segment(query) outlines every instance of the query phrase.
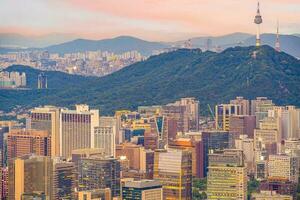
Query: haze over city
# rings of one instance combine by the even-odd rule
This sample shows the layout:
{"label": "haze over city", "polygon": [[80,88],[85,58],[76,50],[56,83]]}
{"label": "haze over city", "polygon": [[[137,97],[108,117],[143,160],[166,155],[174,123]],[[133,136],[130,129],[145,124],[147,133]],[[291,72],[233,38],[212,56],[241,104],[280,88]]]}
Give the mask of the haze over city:
{"label": "haze over city", "polygon": [[75,0],[0,0],[0,200],[300,200],[300,0]]}
{"label": "haze over city", "polygon": [[[56,33],[70,34],[80,38],[98,39],[109,38],[121,35],[129,35],[138,37],[143,39],[159,41],[172,41],[186,39],[193,37],[207,35],[214,36],[237,32],[255,33],[255,27],[253,23],[253,14],[256,9],[256,1],[252,0],[163,0],[148,0],[144,1],[136,0],[112,0],[108,1],[104,0],[89,1],[81,0],[47,0],[43,1],[37,0],[28,0],[24,1],[14,0],[1,0],[0,13],[0,33],[17,33],[29,36],[38,36]],[[274,33],[276,29],[276,23],[279,19],[281,34],[292,34],[300,32],[300,2],[297,0],[265,0],[260,2],[264,19],[264,25],[261,32]]]}

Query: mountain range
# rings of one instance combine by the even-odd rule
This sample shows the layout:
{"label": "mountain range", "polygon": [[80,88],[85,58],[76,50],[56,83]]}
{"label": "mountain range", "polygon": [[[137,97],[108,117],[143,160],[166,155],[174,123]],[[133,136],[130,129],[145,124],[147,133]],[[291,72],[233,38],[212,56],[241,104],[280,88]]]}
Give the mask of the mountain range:
{"label": "mountain range", "polygon": [[[122,53],[127,51],[136,50],[147,56],[151,55],[156,50],[160,50],[175,46],[182,46],[185,41],[169,42],[170,43],[160,42],[151,42],[128,36],[122,36],[110,39],[97,40],[79,39],[72,40],[73,36],[61,35],[55,39],[55,35],[47,36],[53,40],[43,39],[30,40],[18,35],[4,36],[0,34],[0,46],[3,45],[0,49],[0,53],[4,53],[12,51],[16,51],[25,50],[15,47],[25,46],[39,50],[47,50],[52,53],[69,53],[100,50],[118,53]],[[233,33],[227,35],[215,37],[201,37],[191,38],[193,48],[197,48],[206,49],[208,38],[211,42],[211,47],[219,47],[222,49],[238,46],[252,46],[255,42],[255,36],[247,33]],[[281,50],[297,58],[300,58],[300,39],[299,35],[296,34],[292,35],[280,35]],[[262,44],[274,47],[275,46],[276,36],[275,34],[262,34]],[[45,44],[40,43],[47,43],[51,45],[45,47]],[[12,44],[10,45],[4,45],[2,44]]]}
{"label": "mountain range", "polygon": [[18,106],[23,106],[29,108],[36,106],[48,104],[68,107],[77,103],[85,103],[100,109],[102,114],[112,114],[115,109],[135,109],[141,105],[154,105],[170,103],[181,97],[195,97],[200,100],[202,113],[206,112],[207,104],[214,105],[218,103],[225,103],[237,96],[243,96],[248,99],[252,99],[258,96],[265,96],[273,100],[277,105],[293,105],[300,106],[300,61],[283,52],[277,52],[269,46],[263,46],[259,48],[252,47],[238,47],[230,48],[220,53],[216,53],[208,51],[203,52],[199,49],[181,49],[151,57],[144,61],[136,63],[104,77],[84,77],[49,71],[44,72],[48,77],[48,83],[49,89],[43,90],[36,89],[37,83],[37,75],[41,71],[24,66],[11,66],[5,70],[12,71],[26,71],[30,90],[0,90],[0,110],[10,110]]}
{"label": "mountain range", "polygon": [[56,33],[39,36],[25,36],[20,34],[10,33],[0,33],[0,47],[5,48],[34,48],[45,48],[45,47],[66,42],[71,41],[77,38],[75,35],[69,34],[62,34]]}

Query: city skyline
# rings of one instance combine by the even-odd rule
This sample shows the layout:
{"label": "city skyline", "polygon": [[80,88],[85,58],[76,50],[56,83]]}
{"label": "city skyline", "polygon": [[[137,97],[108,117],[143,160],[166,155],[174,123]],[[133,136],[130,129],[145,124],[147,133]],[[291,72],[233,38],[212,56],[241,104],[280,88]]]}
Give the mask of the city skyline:
{"label": "city skyline", "polygon": [[[177,1],[175,0],[159,1],[155,0],[143,1],[123,1],[119,2],[113,1],[92,1],[86,2],[81,0],[53,1],[42,1],[32,0],[24,2],[16,0],[9,1],[3,0],[0,10],[0,33],[16,33],[29,36],[38,36],[56,33],[68,34],[90,39],[101,39],[115,37],[121,35],[129,35],[142,38],[147,40],[166,41],[174,41],[193,37],[210,35],[215,36],[223,35],[235,32],[244,32],[254,34],[256,30],[253,21],[253,17],[256,11],[256,1],[250,0],[241,1],[231,0],[226,1],[208,0]],[[277,19],[280,23],[280,32],[283,34],[294,34],[300,32],[300,2],[296,0],[281,1],[277,0],[265,0],[260,2],[264,23],[261,31],[266,32],[275,33],[276,29]]]}

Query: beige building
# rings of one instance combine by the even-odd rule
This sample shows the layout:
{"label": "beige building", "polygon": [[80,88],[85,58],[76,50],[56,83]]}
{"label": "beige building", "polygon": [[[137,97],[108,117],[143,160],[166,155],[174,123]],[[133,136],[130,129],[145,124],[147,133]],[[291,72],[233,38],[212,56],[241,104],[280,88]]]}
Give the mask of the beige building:
{"label": "beige building", "polygon": [[239,150],[232,150],[228,149],[221,153],[211,154],[209,157],[209,162],[207,182],[207,196],[209,200],[247,200],[247,170],[243,163],[243,152]]}
{"label": "beige building", "polygon": [[21,200],[21,196],[25,193],[27,194],[36,192],[37,191],[45,193],[46,200],[50,200],[53,199],[53,195],[52,186],[53,182],[52,169],[52,162],[50,157],[38,156],[24,156],[24,157],[9,161],[9,169],[8,192],[8,199],[13,200]]}
{"label": "beige building", "polygon": [[154,180],[142,179],[143,180],[133,181],[126,181],[122,187],[122,199],[125,200],[130,200],[134,199],[139,200],[163,200],[163,191],[162,186],[159,182]]}
{"label": "beige building", "polygon": [[247,137],[247,135],[241,135],[240,138],[235,140],[235,148],[238,149],[242,150],[244,153],[245,159],[244,161],[247,168],[248,173],[253,173],[254,171],[254,162],[255,158],[254,147],[254,140],[250,138]]}
{"label": "beige building", "polygon": [[61,110],[60,125],[61,123],[60,132],[60,155],[65,158],[70,158],[73,150],[85,148],[94,148],[95,140],[95,127],[99,126],[99,110],[90,110],[88,105],[76,105],[76,110],[72,110],[64,109]]}
{"label": "beige building", "polygon": [[244,115],[250,115],[250,105],[249,100],[245,99],[244,98],[239,96],[240,97],[236,97],[236,99],[232,100],[230,100],[230,104],[240,105],[241,107],[241,113],[239,114]]}
{"label": "beige building", "polygon": [[221,130],[228,131],[230,130],[230,116],[235,115],[240,115],[241,111],[241,105],[231,104],[221,104],[215,106],[215,126],[216,128]]}
{"label": "beige building", "polygon": [[107,156],[110,156],[115,157],[116,155],[116,147],[115,142],[116,130],[116,126],[102,125],[104,126],[98,126],[94,128],[94,148],[102,148]]}
{"label": "beige building", "polygon": [[259,193],[253,193],[251,196],[253,197],[250,199],[257,200],[293,200],[293,197],[288,195],[282,195],[278,194],[274,191],[262,191]]}
{"label": "beige building", "polygon": [[268,111],[273,109],[274,105],[272,101],[273,100],[270,100],[266,97],[258,97],[254,100],[251,100],[251,115],[255,115],[256,117],[256,125],[258,129],[259,123],[259,122],[265,118],[266,117],[268,117]]}
{"label": "beige building", "polygon": [[154,158],[154,180],[160,181],[163,187],[163,199],[166,200],[180,199],[183,200],[192,200],[192,156],[190,151],[187,150],[169,149],[167,150],[159,150],[155,151]]}
{"label": "beige building", "polygon": [[78,194],[78,200],[110,200],[112,199],[111,195],[111,191],[110,188],[106,188],[104,189],[98,189],[83,191],[79,191]]}
{"label": "beige building", "polygon": [[287,155],[282,154],[280,155],[271,155],[269,156],[268,165],[268,177],[273,179],[277,179],[276,178],[288,180],[294,182],[298,182],[299,171],[299,167],[298,160],[296,157],[292,157]]}
{"label": "beige building", "polygon": [[45,106],[43,107],[34,108],[34,109],[30,111],[30,114],[28,119],[26,125],[28,129],[45,130],[49,132],[51,136],[51,145],[52,143],[51,150],[51,155],[54,156],[59,156],[60,154],[59,150],[60,144],[60,108],[59,108],[52,106]]}

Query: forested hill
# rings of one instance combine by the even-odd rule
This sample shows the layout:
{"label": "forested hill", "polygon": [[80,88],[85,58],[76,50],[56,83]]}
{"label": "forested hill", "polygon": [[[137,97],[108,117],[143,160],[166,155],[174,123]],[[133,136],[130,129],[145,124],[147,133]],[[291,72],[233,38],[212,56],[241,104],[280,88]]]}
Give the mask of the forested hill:
{"label": "forested hill", "polygon": [[[65,74],[58,72],[45,72],[49,80],[48,84],[50,89],[46,90],[39,90],[35,89],[26,91],[0,90],[0,110],[8,110],[18,105],[30,107],[47,104],[69,107],[76,103],[86,103],[101,109],[102,114],[108,114],[117,109],[134,109],[141,105],[165,104],[181,97],[193,96],[200,100],[202,106],[201,110],[205,112],[208,104],[224,103],[237,96],[243,96],[250,99],[260,96],[266,96],[272,99],[279,105],[290,104],[300,106],[300,61],[287,54],[278,52],[268,46],[257,47],[241,47],[229,48],[221,53],[203,52],[197,49],[183,49],[151,57],[145,61],[134,64],[112,74],[101,78],[82,77]],[[25,69],[34,72],[34,69],[13,66],[7,69],[21,71]],[[31,87],[36,88],[34,83]],[[35,78],[36,73],[32,73]]]}

